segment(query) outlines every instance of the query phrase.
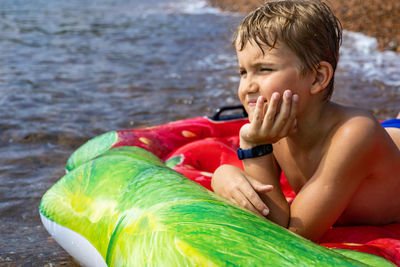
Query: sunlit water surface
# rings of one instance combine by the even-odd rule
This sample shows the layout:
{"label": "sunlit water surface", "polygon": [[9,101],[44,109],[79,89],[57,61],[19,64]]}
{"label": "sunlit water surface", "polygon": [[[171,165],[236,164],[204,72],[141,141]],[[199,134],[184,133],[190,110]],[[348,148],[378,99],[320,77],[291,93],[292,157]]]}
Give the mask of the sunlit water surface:
{"label": "sunlit water surface", "polygon": [[[2,0],[0,4],[0,239],[0,264],[10,265],[37,266],[41,265],[54,266],[73,264],[72,259],[49,236],[41,225],[38,213],[39,201],[44,192],[64,174],[64,165],[71,152],[88,139],[109,130],[143,127],[196,116],[211,115],[216,107],[239,103],[235,95],[238,82],[235,55],[231,45],[231,38],[235,27],[242,17],[238,14],[222,13],[200,0],[149,0],[145,1],[131,0]],[[336,82],[337,88],[333,98],[339,102],[368,109],[380,119],[386,119],[394,116],[400,109],[400,55],[392,52],[377,52],[376,40],[360,34],[346,32]]]}

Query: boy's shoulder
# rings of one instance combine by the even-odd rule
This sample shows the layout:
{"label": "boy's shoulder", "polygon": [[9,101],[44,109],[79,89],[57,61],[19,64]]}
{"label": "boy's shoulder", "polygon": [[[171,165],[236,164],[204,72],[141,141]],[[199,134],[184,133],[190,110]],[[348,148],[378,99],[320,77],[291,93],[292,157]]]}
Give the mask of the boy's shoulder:
{"label": "boy's shoulder", "polygon": [[345,131],[345,132],[350,131],[372,130],[379,126],[379,123],[373,115],[369,112],[365,110],[353,107],[339,106],[337,108],[337,122],[338,130]]}
{"label": "boy's shoulder", "polygon": [[346,129],[350,130],[354,127],[360,126],[365,127],[375,127],[379,125],[379,123],[373,115],[367,110],[355,107],[340,105],[341,104],[332,103],[329,114],[331,115],[329,119],[330,123],[333,128],[342,129]]}
{"label": "boy's shoulder", "polygon": [[361,147],[367,148],[376,144],[384,131],[381,125],[371,113],[362,109],[352,107],[338,106],[336,108],[335,122],[332,133],[330,143],[335,144],[343,144],[353,148],[354,149]]}
{"label": "boy's shoulder", "polygon": [[[381,142],[386,136],[383,128],[373,115],[366,111],[358,108],[338,106],[333,109],[329,133],[324,137],[324,144],[320,155],[322,159],[319,166],[321,175],[318,177],[324,177],[324,179],[331,179],[335,180],[339,177],[351,177],[356,180],[359,179],[361,180],[369,174],[374,168],[378,168],[377,162],[381,156],[376,155],[376,151],[380,151],[379,147]],[[364,166],[371,166],[373,167],[367,168]]]}

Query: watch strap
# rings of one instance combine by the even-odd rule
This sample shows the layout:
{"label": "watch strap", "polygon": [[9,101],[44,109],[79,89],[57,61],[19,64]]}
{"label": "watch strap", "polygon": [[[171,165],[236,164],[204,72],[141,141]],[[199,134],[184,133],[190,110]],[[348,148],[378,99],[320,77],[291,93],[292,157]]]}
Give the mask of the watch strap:
{"label": "watch strap", "polygon": [[244,149],[238,148],[237,151],[238,158],[241,160],[249,158],[254,158],[269,154],[273,152],[273,146],[270,144],[262,144],[264,145],[259,145],[251,148],[249,149]]}

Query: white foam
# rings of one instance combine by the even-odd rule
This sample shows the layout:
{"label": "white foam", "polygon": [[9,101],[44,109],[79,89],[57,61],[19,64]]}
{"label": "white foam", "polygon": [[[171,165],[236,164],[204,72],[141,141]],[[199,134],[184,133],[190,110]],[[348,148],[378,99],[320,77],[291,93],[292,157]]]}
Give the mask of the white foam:
{"label": "white foam", "polygon": [[136,12],[140,13],[141,16],[145,18],[150,15],[167,14],[185,14],[191,15],[214,14],[218,15],[227,14],[235,14],[228,12],[224,12],[217,8],[213,7],[208,4],[206,0],[190,0],[192,1],[184,0],[167,0],[159,2],[153,5],[149,9],[147,5],[143,5],[139,12],[137,7]]}
{"label": "white foam", "polygon": [[360,33],[344,31],[343,36],[343,43],[340,52],[341,57],[339,63],[338,68],[344,70],[348,75],[355,76],[362,80],[373,82],[378,81],[387,85],[396,87],[400,86],[400,54],[392,51],[380,51],[377,49],[378,43],[376,39]]}
{"label": "white foam", "polygon": [[192,1],[184,0],[175,0],[175,1],[168,3],[168,5],[169,9],[175,13],[192,14],[219,14],[223,12],[220,9],[213,7],[208,4],[206,0],[190,0]]}

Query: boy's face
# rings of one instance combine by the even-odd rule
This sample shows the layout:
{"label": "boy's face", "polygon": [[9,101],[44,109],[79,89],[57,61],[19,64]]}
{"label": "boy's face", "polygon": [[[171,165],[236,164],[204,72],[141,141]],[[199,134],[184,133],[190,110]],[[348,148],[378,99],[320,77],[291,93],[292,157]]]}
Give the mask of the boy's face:
{"label": "boy's face", "polygon": [[310,89],[313,82],[313,77],[309,74],[300,74],[300,62],[297,56],[285,45],[278,42],[275,49],[264,48],[264,55],[260,48],[255,44],[248,42],[240,52],[237,48],[237,52],[239,68],[239,72],[241,77],[238,92],[239,98],[249,115],[249,119],[251,120],[258,96],[263,96],[265,100],[265,110],[274,92],[278,92],[282,98],[284,90],[289,90],[299,95],[299,102],[301,110],[301,102],[305,103],[307,98],[310,94]]}

